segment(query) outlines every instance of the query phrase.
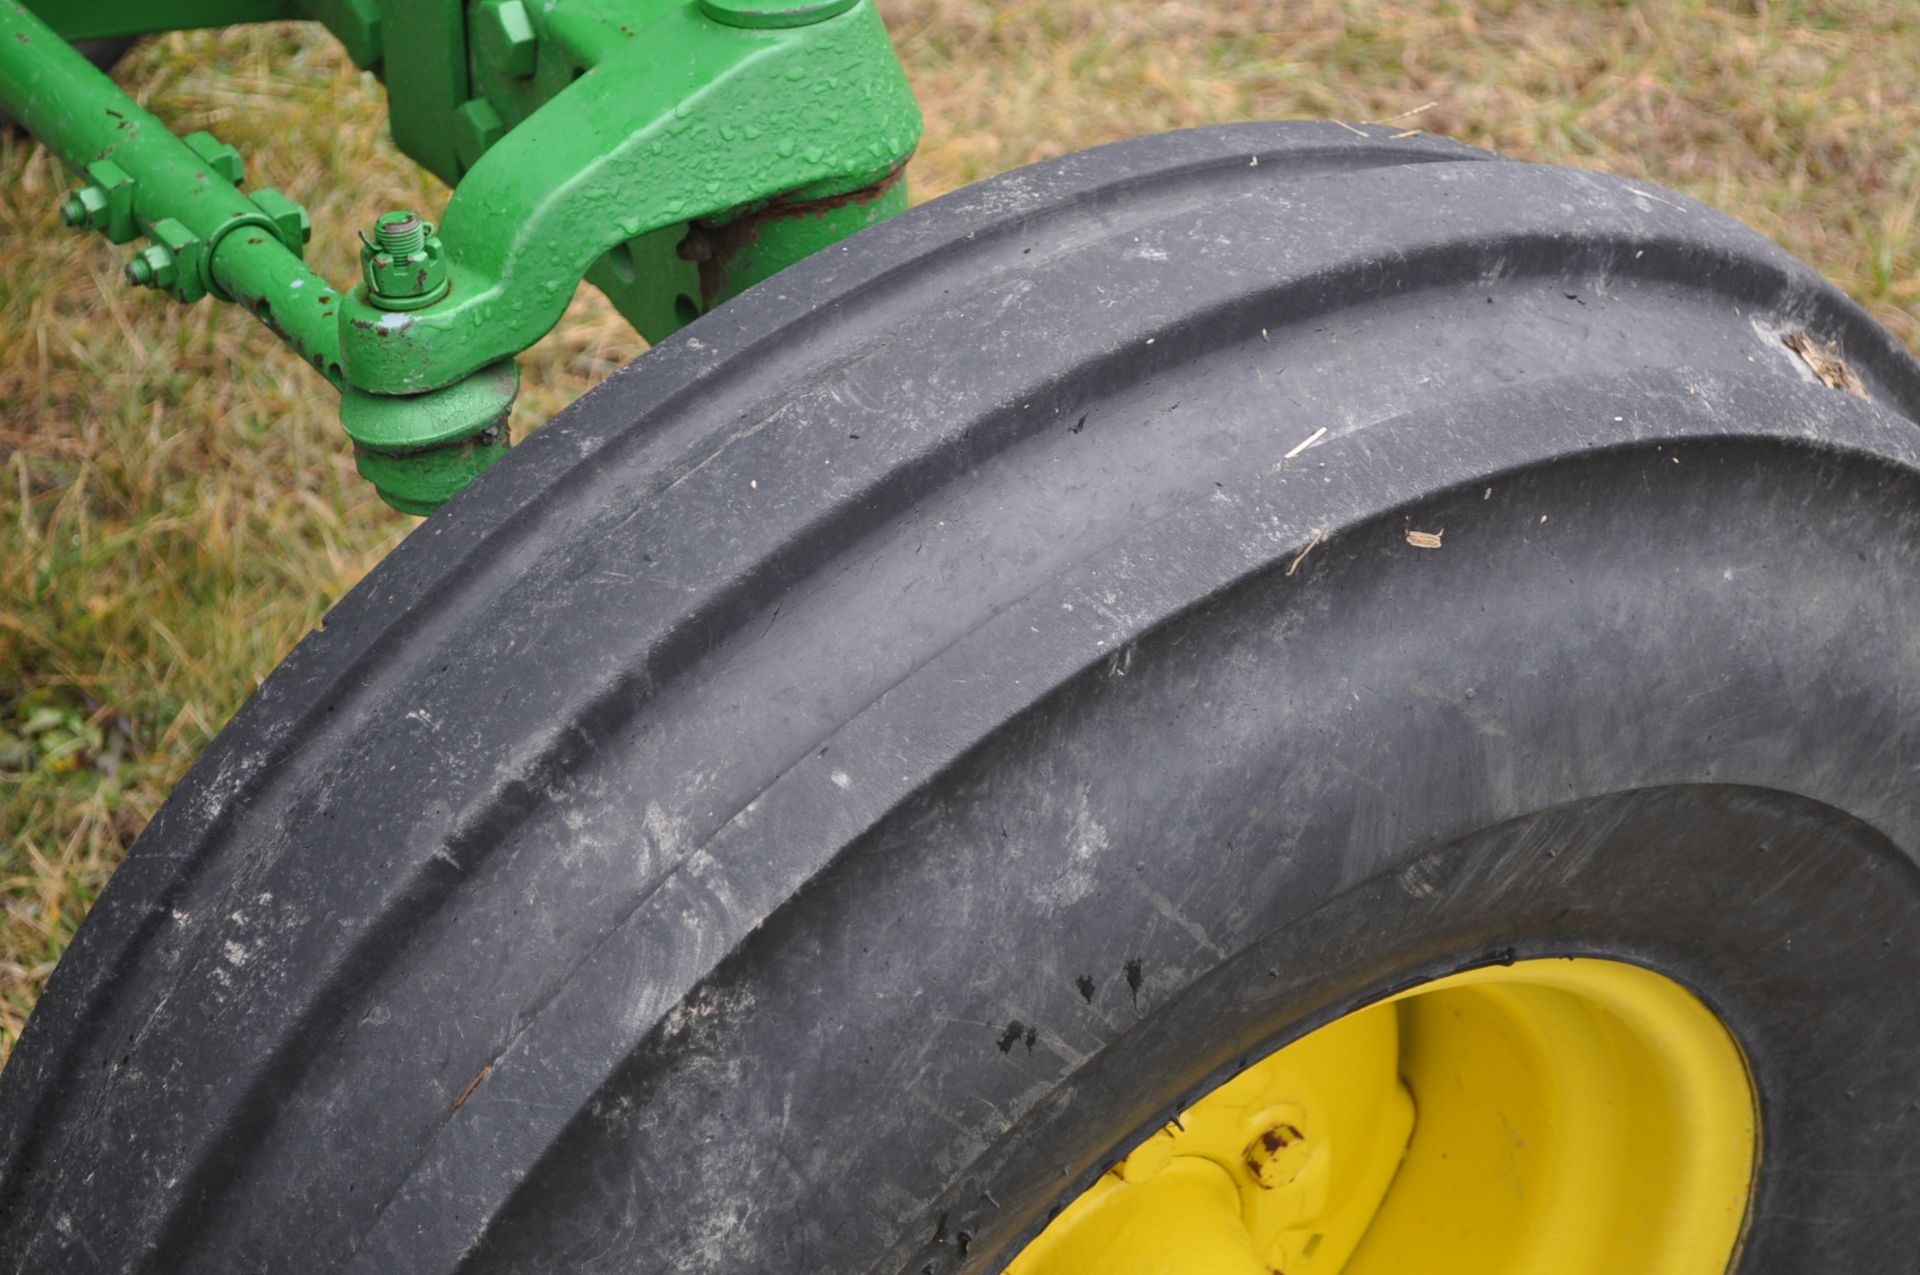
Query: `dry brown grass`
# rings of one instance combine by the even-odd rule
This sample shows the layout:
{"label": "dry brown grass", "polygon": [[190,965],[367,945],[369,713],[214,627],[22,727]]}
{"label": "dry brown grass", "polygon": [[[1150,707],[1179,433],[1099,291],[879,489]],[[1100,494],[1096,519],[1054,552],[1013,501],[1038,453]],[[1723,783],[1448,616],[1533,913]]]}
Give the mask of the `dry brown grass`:
{"label": "dry brown grass", "polygon": [[[240,315],[205,302],[189,310],[119,285],[116,249],[58,229],[53,211],[66,177],[31,143],[0,140],[0,920],[0,1059],[10,1047],[59,952],[131,840],[209,737],[297,638],[412,525],[384,510],[352,473],[327,390]],[[1830,274],[1911,344],[1920,338],[1915,210],[1920,198],[1920,9],[1907,3],[1772,3],[1387,0],[882,0],[928,114],[929,133],[912,175],[921,198],[1036,159],[1147,131],[1242,119],[1311,116],[1374,120],[1437,102],[1410,122],[1526,158],[1606,168],[1677,188],[1732,211]],[[250,178],[308,202],[320,230],[311,255],[331,278],[349,279],[354,230],[389,205],[438,206],[445,196],[384,141],[379,89],[312,29],[286,26],[150,40],[127,61],[120,79],[180,130],[209,126],[248,155]],[[522,431],[644,348],[589,289],[561,328],[527,356]]]}

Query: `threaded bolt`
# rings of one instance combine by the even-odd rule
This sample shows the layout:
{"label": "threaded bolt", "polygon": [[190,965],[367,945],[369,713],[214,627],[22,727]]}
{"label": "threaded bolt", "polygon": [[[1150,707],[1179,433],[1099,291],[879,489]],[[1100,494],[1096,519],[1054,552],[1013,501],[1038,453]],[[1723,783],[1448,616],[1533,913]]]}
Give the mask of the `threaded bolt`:
{"label": "threaded bolt", "polygon": [[397,257],[407,256],[424,249],[428,235],[426,224],[416,213],[409,211],[396,211],[383,214],[376,220],[375,237],[380,249]]}
{"label": "threaded bolt", "polygon": [[60,209],[60,218],[63,224],[69,227],[80,227],[87,221],[87,210],[77,194],[65,199]]}
{"label": "threaded bolt", "polygon": [[376,221],[372,238],[363,237],[361,257],[368,301],[376,307],[391,310],[414,310],[434,303],[446,295],[450,286],[440,241],[434,234],[434,226],[411,211],[395,211],[382,214]]}

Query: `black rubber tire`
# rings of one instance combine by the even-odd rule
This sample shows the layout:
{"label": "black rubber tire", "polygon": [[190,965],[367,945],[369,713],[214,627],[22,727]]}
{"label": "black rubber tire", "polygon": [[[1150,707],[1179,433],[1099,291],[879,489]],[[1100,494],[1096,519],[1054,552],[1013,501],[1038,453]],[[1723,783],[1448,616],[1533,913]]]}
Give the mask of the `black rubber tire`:
{"label": "black rubber tire", "polygon": [[[168,803],[84,924],[0,1081],[0,1250],[10,1271],[992,1271],[1126,1144],[1239,1061],[1411,980],[1518,956],[1598,953],[1647,964],[1698,990],[1741,1040],[1761,1098],[1765,1147],[1742,1271],[1904,1270],[1920,1247],[1920,736],[1920,367],[1858,309],[1775,247],[1697,203],[1598,174],[1511,163],[1439,140],[1329,125],[1257,125],[1147,138],[1037,166],[943,198],[788,271],[689,328],[568,410],[407,540],[260,689]],[[1827,387],[1783,336],[1831,342],[1866,397]]]}

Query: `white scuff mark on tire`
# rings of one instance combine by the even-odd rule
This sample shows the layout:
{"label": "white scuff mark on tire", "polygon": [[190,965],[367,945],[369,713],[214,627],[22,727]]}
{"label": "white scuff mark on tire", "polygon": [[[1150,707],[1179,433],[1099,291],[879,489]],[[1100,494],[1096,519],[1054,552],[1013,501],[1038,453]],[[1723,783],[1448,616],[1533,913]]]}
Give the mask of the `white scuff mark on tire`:
{"label": "white scuff mark on tire", "polygon": [[1650,201],[1675,209],[1680,212],[1685,213],[1689,210],[1683,205],[1657,195],[1630,186],[1625,188],[1631,194]]}
{"label": "white scuff mark on tire", "polygon": [[674,1005],[667,1013],[662,1024],[662,1036],[668,1040],[684,1037],[697,1040],[706,1035],[720,1022],[742,1015],[756,1003],[752,991],[741,988],[701,987],[697,989],[686,999]]}
{"label": "white scuff mark on tire", "polygon": [[1058,908],[1076,903],[1092,892],[1095,883],[1094,862],[1111,844],[1110,834],[1096,816],[1086,790],[1077,794],[1076,805],[1067,838],[1068,852],[1066,861],[1054,879],[1041,886],[1038,893],[1048,906]]}
{"label": "white scuff mark on tire", "polygon": [[1434,894],[1438,884],[1432,874],[1437,866],[1425,861],[1417,860],[1405,868],[1398,876],[1398,883],[1407,894],[1416,898],[1427,898]]}
{"label": "white scuff mark on tire", "polygon": [[1171,899],[1136,880],[1130,883],[1137,894],[1141,897],[1161,916],[1190,937],[1194,942],[1217,958],[1224,958],[1227,952],[1212,939],[1207,930],[1180,909]]}
{"label": "white scuff mark on tire", "polygon": [[670,861],[677,858],[684,847],[687,839],[688,824],[685,818],[672,815],[656,802],[648,802],[643,815],[643,828],[663,861]]}

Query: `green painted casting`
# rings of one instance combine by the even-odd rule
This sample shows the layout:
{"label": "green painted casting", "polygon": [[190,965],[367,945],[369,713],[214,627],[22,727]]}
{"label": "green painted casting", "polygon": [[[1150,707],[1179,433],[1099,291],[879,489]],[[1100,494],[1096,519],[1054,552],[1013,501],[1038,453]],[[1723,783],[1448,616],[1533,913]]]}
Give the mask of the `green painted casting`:
{"label": "green painted casting", "polygon": [[699,6],[705,16],[727,24],[745,28],[766,29],[788,28],[809,25],[837,15],[853,7],[857,0],[705,0],[699,0]]}
{"label": "green painted casting", "polygon": [[168,31],[236,25],[306,16],[297,0],[27,0],[26,7],[36,13],[57,35],[69,41],[143,35]]}
{"label": "green painted casting", "polygon": [[342,392],[341,423],[354,442],[357,468],[389,505],[406,513],[428,514],[504,453],[508,446],[507,419],[519,385],[519,365],[507,358],[445,389],[406,398],[365,393],[348,386]]}
{"label": "green painted casting", "polygon": [[405,394],[440,387],[538,341],[560,319],[578,281],[604,254],[651,231],[728,213],[796,190],[851,191],[886,178],[898,169],[919,139],[921,119],[872,0],[860,1],[840,15],[807,26],[757,31],[710,21],[695,4],[674,5],[513,127],[464,176],[439,224],[452,291],[443,302],[412,312],[404,326],[381,322],[388,314],[359,291],[346,303],[341,354],[351,383],[376,393]]}
{"label": "green painted casting", "polygon": [[469,95],[469,54],[465,4],[460,0],[382,0],[384,28],[383,80],[388,94],[390,131],[398,148],[448,183],[459,181],[462,171],[453,148],[449,121]]}
{"label": "green painted casting", "polygon": [[[61,220],[124,245],[145,237],[124,268],[128,281],[191,302],[207,294],[244,305],[342,391],[342,418],[362,471],[396,509],[428,513],[504,452],[518,372],[512,358],[553,328],[583,277],[597,283],[648,339],[657,341],[742,289],[906,206],[902,167],[920,136],[921,119],[872,0],[143,0],[92,0],[85,4],[0,0],[0,105],[82,177],[60,206]],[[313,228],[305,209],[276,190],[243,191],[242,156],[206,132],[176,139],[63,40],[304,16],[327,24],[359,66],[378,68],[387,87],[393,137],[402,150],[457,187],[438,228],[413,213],[388,214],[363,238],[361,284],[339,292],[302,263]]]}
{"label": "green painted casting", "polygon": [[465,437],[447,446],[404,453],[386,453],[355,446],[356,472],[373,485],[385,503],[399,512],[421,517],[428,516],[504,455],[508,449],[504,427],[500,431]]}
{"label": "green painted casting", "polygon": [[718,225],[696,224],[676,251],[697,261],[703,308],[713,308],[799,259],[829,248],[870,225],[905,210],[908,194],[904,180],[895,180],[849,195],[802,201],[778,200],[755,212]]}

